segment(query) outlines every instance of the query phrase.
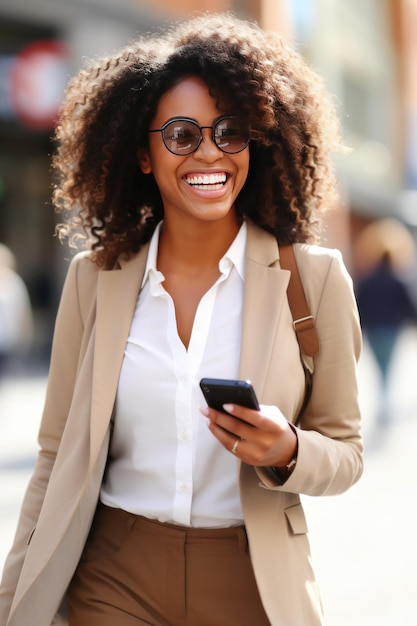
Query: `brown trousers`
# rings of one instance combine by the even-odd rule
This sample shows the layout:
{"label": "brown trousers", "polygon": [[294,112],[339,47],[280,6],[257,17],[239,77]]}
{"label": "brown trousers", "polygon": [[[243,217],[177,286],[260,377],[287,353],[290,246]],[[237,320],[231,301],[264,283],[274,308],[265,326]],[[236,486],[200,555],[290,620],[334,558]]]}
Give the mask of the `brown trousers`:
{"label": "brown trousers", "polygon": [[222,529],[191,529],[157,522],[100,504],[80,562],[69,588],[69,626],[232,626],[270,626],[260,599],[249,556],[245,527]]}

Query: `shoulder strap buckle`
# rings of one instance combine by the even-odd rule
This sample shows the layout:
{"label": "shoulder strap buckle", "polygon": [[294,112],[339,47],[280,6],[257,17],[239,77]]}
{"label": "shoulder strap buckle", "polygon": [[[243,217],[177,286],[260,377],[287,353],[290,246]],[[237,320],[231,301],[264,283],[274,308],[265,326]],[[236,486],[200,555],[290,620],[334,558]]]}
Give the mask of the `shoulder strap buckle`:
{"label": "shoulder strap buckle", "polygon": [[301,280],[292,244],[288,246],[280,247],[280,263],[282,268],[290,270],[291,274],[287,292],[288,302],[293,318],[293,326],[296,333],[300,348],[305,355],[310,356],[315,356],[319,351],[319,341],[314,320],[309,307]]}

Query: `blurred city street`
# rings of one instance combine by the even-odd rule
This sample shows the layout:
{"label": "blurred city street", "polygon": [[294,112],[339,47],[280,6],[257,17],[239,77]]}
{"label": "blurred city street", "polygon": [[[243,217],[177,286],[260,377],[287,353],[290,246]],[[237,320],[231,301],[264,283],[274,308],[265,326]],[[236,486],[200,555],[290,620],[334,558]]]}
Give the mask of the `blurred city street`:
{"label": "blurred city street", "polygon": [[[364,419],[364,432],[366,447],[365,471],[362,480],[345,495],[326,498],[304,498],[309,524],[313,558],[321,586],[329,626],[415,626],[417,622],[417,543],[414,534],[417,524],[416,488],[417,470],[417,389],[416,382],[417,348],[417,331],[409,330],[403,335],[393,363],[391,389],[393,423],[377,428],[376,417],[379,381],[373,360],[366,345],[360,365],[360,393]],[[12,540],[20,503],[33,465],[36,452],[36,436],[44,398],[46,380],[44,376],[20,376],[5,379],[0,385],[0,563],[1,567]]]}

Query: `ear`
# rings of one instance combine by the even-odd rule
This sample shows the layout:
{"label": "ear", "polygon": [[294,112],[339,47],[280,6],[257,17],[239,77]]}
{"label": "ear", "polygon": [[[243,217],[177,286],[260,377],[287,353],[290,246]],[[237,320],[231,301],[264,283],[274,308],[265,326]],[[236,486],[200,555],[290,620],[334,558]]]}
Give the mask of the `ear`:
{"label": "ear", "polygon": [[144,149],[139,149],[137,152],[137,158],[139,167],[143,174],[148,174],[152,172],[152,169],[150,157],[148,152]]}

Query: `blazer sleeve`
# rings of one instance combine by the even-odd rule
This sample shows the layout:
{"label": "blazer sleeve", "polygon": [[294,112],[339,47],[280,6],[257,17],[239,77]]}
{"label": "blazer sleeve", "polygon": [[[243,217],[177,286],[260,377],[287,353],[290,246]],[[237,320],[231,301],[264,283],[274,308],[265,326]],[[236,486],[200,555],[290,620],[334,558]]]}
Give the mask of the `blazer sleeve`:
{"label": "blazer sleeve", "polygon": [[14,593],[30,540],[36,526],[68,414],[86,332],[86,324],[94,304],[94,276],[98,271],[82,252],[74,258],[69,268],[64,285],[56,319],[45,403],[38,437],[39,449],[36,464],[23,501],[13,545],[5,562],[0,590],[0,624],[6,623]]}
{"label": "blazer sleeve", "polygon": [[313,384],[311,398],[297,425],[298,447],[297,463],[292,474],[283,485],[277,486],[262,470],[258,472],[266,486],[283,491],[304,494],[311,496],[340,494],[351,487],[361,476],[363,469],[363,444],[361,432],[361,415],[358,396],[357,364],[361,353],[362,339],[359,317],[351,279],[344,265],[340,252],[312,246],[296,246],[296,254],[307,298],[314,316],[320,343],[320,351],[314,359]]}

